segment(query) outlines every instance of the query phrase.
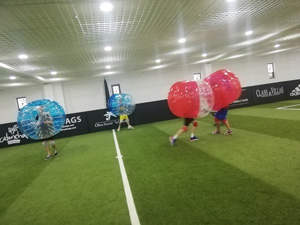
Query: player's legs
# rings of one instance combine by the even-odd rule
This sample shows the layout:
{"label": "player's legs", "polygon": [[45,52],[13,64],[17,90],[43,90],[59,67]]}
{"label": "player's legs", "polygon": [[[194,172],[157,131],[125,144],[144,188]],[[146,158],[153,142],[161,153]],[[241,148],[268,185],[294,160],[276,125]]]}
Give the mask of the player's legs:
{"label": "player's legs", "polygon": [[195,131],[198,126],[198,122],[194,120],[192,123],[193,127],[192,125],[191,134],[190,141],[194,141],[199,139],[195,136]]}
{"label": "player's legs", "polygon": [[229,124],[228,120],[224,120],[226,121],[223,121],[225,125],[227,128],[227,132],[223,133],[226,135],[231,134],[233,134],[233,133]]}
{"label": "player's legs", "polygon": [[127,119],[127,122],[126,120],[128,127],[128,129],[134,129],[134,127],[130,125],[129,119]]}
{"label": "player's legs", "polygon": [[217,134],[220,134],[221,133],[220,130],[221,120],[219,120],[219,119],[215,117],[214,120],[216,124],[216,128],[218,128],[213,132],[211,133],[215,135]]}
{"label": "player's legs", "polygon": [[51,153],[49,143],[48,141],[43,141],[42,144],[44,147],[45,151],[47,155],[45,159],[45,160],[49,160],[47,159],[51,158]]}
{"label": "player's legs", "polygon": [[58,153],[56,148],[55,141],[54,140],[50,140],[49,143],[54,151],[54,155],[57,155]]}

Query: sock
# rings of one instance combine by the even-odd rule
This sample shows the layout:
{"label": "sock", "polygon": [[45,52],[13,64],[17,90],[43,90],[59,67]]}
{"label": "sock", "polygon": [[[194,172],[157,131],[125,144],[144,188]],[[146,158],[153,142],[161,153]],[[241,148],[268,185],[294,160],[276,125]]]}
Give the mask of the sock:
{"label": "sock", "polygon": [[194,133],[191,133],[191,138],[193,138],[195,136]]}
{"label": "sock", "polygon": [[179,136],[177,135],[175,135],[174,134],[173,139],[175,139]]}

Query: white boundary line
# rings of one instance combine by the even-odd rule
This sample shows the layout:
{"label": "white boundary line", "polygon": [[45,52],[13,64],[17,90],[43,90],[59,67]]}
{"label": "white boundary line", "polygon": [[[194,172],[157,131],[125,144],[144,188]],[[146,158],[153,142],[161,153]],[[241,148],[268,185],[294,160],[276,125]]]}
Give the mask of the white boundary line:
{"label": "white boundary line", "polygon": [[295,104],[297,105],[293,105],[281,107],[280,107],[276,109],[290,110],[300,110],[300,109],[295,108],[291,108],[289,107],[299,106],[300,104]]}
{"label": "white boundary line", "polygon": [[139,217],[138,217],[131,190],[127,176],[124,164],[122,158],[123,157],[121,154],[119,146],[114,128],[113,130],[113,134],[115,146],[116,148],[117,156],[120,168],[123,183],[126,199],[128,208],[131,222],[132,225],[140,225]]}

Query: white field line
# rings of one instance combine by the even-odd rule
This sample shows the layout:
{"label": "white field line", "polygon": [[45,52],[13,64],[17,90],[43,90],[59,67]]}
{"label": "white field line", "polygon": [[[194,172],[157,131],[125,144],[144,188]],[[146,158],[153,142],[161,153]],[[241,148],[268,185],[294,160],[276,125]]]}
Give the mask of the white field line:
{"label": "white field line", "polygon": [[281,107],[280,107],[276,109],[290,110],[300,110],[299,108],[292,108],[290,107],[299,106],[300,104],[295,104],[297,105],[293,105]]}
{"label": "white field line", "polygon": [[138,217],[131,190],[127,176],[124,164],[122,158],[123,157],[121,154],[119,146],[115,132],[114,128],[113,131],[112,129],[113,133],[114,141],[116,149],[117,155],[118,160],[122,178],[125,194],[128,208],[131,222],[132,225],[140,225],[139,217]]}

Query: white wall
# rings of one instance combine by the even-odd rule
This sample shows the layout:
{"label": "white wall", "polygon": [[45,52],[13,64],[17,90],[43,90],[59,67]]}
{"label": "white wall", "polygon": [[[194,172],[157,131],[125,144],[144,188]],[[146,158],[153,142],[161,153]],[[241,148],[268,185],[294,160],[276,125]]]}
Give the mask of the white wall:
{"label": "white wall", "polygon": [[[233,61],[223,61],[216,63],[212,64],[213,71],[216,71],[220,69],[228,69],[234,73],[239,79],[243,87],[248,86],[253,86],[262,84],[275,83],[285,81],[300,79],[299,63],[300,63],[300,51],[294,51],[296,52],[282,53],[275,55],[263,57],[241,59],[237,59]],[[275,68],[275,79],[269,79],[267,69],[267,63],[273,63]]]}
{"label": "white wall", "polygon": [[35,86],[19,88],[14,88],[9,90],[3,91],[0,92],[0,124],[12,122],[14,122],[17,120],[18,110],[16,98],[21,97],[26,97],[27,103],[28,103],[35,100],[42,99],[44,98],[44,90],[42,85],[40,86]]}
{"label": "white wall", "polygon": [[[202,64],[181,68],[177,68],[170,70],[159,70],[147,73],[139,74],[125,74],[116,76],[114,75],[89,79],[81,79],[60,83],[53,83],[49,86],[45,85],[26,87],[13,88],[9,90],[0,92],[0,124],[6,123],[15,122],[17,117],[18,111],[16,103],[16,98],[25,96],[28,102],[44,98],[49,98],[49,96],[62,105],[63,105],[67,114],[86,111],[101,109],[106,107],[104,87],[104,78],[106,79],[109,87],[110,95],[111,93],[111,84],[120,84],[122,93],[127,93],[132,95],[136,103],[142,103],[167,99],[168,92],[172,84],[181,80],[192,80],[194,73],[200,72],[205,76],[212,71],[220,69],[229,69],[238,76],[241,82],[242,86],[252,86],[262,84],[279,82],[300,79],[300,73],[298,69],[298,64],[300,61],[300,52],[283,53],[265,57],[239,59],[208,64]],[[273,62],[275,66],[275,79],[269,79],[267,72],[267,63]]]}

